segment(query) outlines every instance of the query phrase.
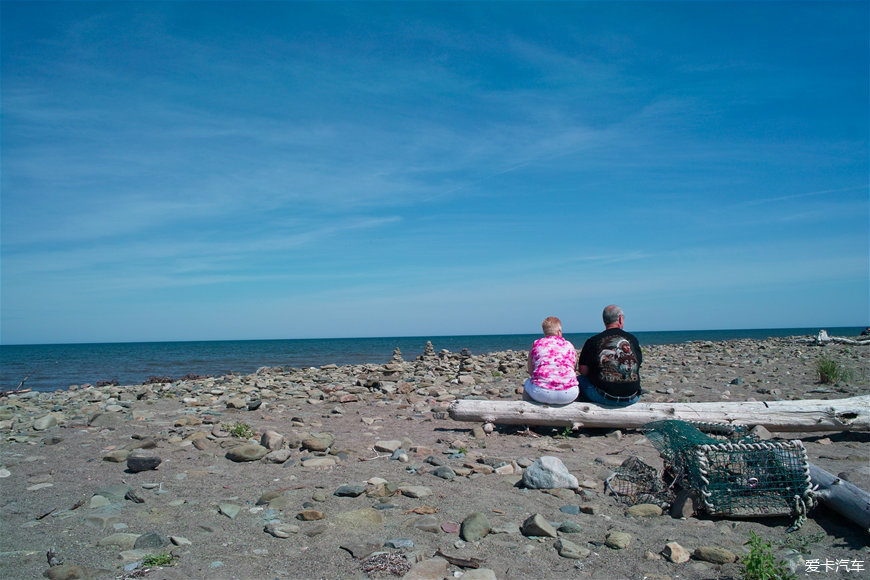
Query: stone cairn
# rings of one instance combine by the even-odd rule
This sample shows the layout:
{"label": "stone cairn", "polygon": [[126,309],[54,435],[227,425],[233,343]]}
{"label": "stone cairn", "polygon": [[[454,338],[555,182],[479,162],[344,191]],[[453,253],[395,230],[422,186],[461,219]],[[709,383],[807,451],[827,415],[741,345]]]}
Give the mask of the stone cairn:
{"label": "stone cairn", "polygon": [[438,358],[431,341],[427,341],[424,351],[422,355],[418,356],[418,360],[427,361],[432,361]]}
{"label": "stone cairn", "polygon": [[463,348],[460,354],[460,358],[457,378],[458,378],[460,384],[474,384],[474,379],[472,374],[475,369],[473,358],[467,348]]}

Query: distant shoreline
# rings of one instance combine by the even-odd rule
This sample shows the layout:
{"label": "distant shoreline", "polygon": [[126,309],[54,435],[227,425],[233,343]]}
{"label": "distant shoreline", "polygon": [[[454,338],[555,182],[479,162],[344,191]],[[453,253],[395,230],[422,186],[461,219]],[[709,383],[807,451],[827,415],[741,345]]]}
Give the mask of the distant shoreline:
{"label": "distant shoreline", "polygon": [[[474,355],[511,350],[527,350],[538,334],[488,335],[315,339],[295,339],[72,344],[48,345],[0,345],[0,391],[15,389],[27,376],[24,386],[39,391],[63,390],[74,384],[95,384],[101,381],[116,381],[120,384],[141,384],[152,376],[168,376],[176,379],[189,374],[214,376],[250,373],[261,367],[317,367],[328,364],[382,364],[389,360],[396,347],[408,361],[423,353],[427,342],[431,341],[436,351],[459,352],[466,349]],[[677,344],[700,340],[716,342],[739,339],[761,339],[794,336],[815,336],[820,328],[787,328],[783,329],[741,329],[682,331],[639,331],[635,333],[643,345]],[[827,327],[829,334],[839,336],[858,336],[864,327]],[[566,338],[579,348],[592,333],[567,333]]]}

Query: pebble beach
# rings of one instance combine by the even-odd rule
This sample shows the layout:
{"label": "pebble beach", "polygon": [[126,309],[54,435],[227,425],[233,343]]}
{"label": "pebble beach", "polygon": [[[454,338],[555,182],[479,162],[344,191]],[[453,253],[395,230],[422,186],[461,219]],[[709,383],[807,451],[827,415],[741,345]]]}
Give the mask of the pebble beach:
{"label": "pebble beach", "polygon": [[[792,521],[786,517],[740,519],[708,516],[701,510],[672,514],[654,507],[628,506],[607,492],[603,482],[630,456],[661,470],[662,461],[654,446],[637,430],[496,426],[452,421],[447,410],[455,399],[521,400],[527,352],[509,351],[474,356],[428,348],[423,353],[395,353],[389,364],[329,365],[313,368],[265,367],[251,374],[162,380],[140,385],[75,385],[63,391],[8,393],[0,399],[0,578],[417,578],[633,578],[666,579],[739,578],[751,532],[769,540],[773,553],[799,577],[859,578],[870,568],[870,533],[822,505],[813,509],[799,531],[786,533]],[[644,402],[758,401],[844,398],[870,393],[870,344],[813,343],[809,336],[644,346]],[[861,432],[771,433],[772,438],[801,439],[810,462],[865,490],[870,490],[870,434]],[[543,465],[569,483],[531,489],[523,479]],[[818,361],[827,360],[843,371],[836,381],[820,382]],[[841,564],[825,570],[825,561]]]}

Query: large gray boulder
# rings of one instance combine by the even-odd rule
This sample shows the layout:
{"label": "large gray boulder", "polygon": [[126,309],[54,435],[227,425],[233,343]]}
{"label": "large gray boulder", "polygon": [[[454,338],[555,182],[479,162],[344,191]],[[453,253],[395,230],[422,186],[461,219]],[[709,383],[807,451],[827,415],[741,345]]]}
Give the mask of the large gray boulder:
{"label": "large gray boulder", "polygon": [[577,489],[579,484],[577,478],[571,474],[561,461],[557,458],[552,456],[542,456],[526,469],[523,475],[523,485],[528,488],[537,489],[556,489],[560,488]]}

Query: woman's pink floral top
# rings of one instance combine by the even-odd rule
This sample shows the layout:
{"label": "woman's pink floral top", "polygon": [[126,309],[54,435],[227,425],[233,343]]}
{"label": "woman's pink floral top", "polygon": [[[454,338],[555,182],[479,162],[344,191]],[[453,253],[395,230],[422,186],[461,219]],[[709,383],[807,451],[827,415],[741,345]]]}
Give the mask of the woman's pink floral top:
{"label": "woman's pink floral top", "polygon": [[535,341],[530,352],[534,368],[531,379],[538,387],[554,390],[563,390],[576,386],[578,382],[575,371],[577,353],[571,342],[559,336],[546,336]]}

